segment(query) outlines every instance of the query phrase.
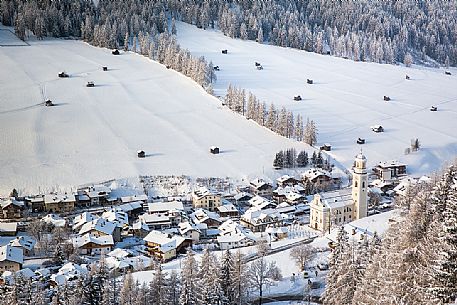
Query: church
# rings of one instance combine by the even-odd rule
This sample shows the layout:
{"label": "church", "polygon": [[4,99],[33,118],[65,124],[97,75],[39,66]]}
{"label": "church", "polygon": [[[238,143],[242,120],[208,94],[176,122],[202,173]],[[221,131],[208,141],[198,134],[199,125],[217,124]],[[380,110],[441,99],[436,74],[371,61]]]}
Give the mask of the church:
{"label": "church", "polygon": [[333,227],[362,218],[367,216],[368,204],[367,194],[368,180],[368,176],[366,166],[367,161],[365,156],[360,152],[355,158],[352,181],[352,187],[339,190],[316,194],[310,204],[310,227],[320,231],[329,231]]}

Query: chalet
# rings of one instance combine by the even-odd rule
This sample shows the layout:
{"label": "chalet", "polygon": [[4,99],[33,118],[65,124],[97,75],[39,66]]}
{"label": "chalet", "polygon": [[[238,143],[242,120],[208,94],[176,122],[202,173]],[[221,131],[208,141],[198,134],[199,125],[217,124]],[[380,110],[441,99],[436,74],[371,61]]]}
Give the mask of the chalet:
{"label": "chalet", "polygon": [[75,237],[73,240],[73,244],[75,248],[80,250],[82,255],[99,255],[103,253],[107,253],[113,249],[114,245],[113,235],[103,235],[99,236],[93,235],[89,233],[83,234],[85,235]]}
{"label": "chalet", "polygon": [[98,237],[103,236],[112,235],[115,242],[120,241],[121,239],[121,230],[116,224],[102,218],[99,218],[84,224],[79,231],[78,235],[84,235],[89,232],[93,236]]}
{"label": "chalet", "polygon": [[36,213],[39,212],[43,212],[45,211],[44,196],[42,195],[37,195],[35,196],[31,196],[25,197],[25,201],[27,205],[31,208],[32,212]]}
{"label": "chalet", "polygon": [[217,213],[208,211],[203,209],[198,209],[190,215],[190,217],[193,223],[197,225],[200,224],[204,224],[209,228],[217,228],[222,222],[221,218],[220,217]]}
{"label": "chalet", "polygon": [[78,230],[85,224],[89,222],[91,222],[99,218],[99,217],[96,216],[89,212],[85,212],[83,213],[78,215],[74,218],[73,223],[72,229],[74,230]]}
{"label": "chalet", "polygon": [[285,227],[280,227],[276,228],[272,227],[268,227],[265,231],[272,239],[277,240],[287,238],[289,230]]}
{"label": "chalet", "polygon": [[146,213],[139,216],[139,220],[143,223],[147,225],[150,230],[163,230],[168,229],[172,227],[172,221],[168,215],[164,214],[154,213],[156,214],[148,214]]}
{"label": "chalet", "polygon": [[253,198],[253,195],[249,194],[251,193],[244,192],[240,192],[233,197],[236,205],[240,207],[245,206],[249,201],[249,200]]}
{"label": "chalet", "polygon": [[22,248],[17,247],[13,247],[9,245],[3,245],[5,246],[0,246],[0,274],[4,271],[16,272],[22,269],[23,261],[23,252]]}
{"label": "chalet", "polygon": [[158,231],[152,231],[144,238],[149,256],[154,257],[160,261],[165,262],[170,260],[176,257],[176,251],[177,245],[176,240],[169,237],[168,235]]}
{"label": "chalet", "polygon": [[133,235],[134,236],[138,238],[144,238],[150,231],[151,230],[147,224],[142,221],[138,219],[138,220],[133,223],[130,231]]}
{"label": "chalet", "polygon": [[148,213],[152,215],[153,214],[158,214],[167,216],[170,220],[172,226],[175,226],[182,221],[182,215],[184,212],[184,207],[182,202],[178,201],[172,201],[170,202],[156,202],[148,203]]}
{"label": "chalet", "polygon": [[17,234],[17,229],[18,226],[17,222],[7,222],[9,223],[4,222],[0,222],[0,236],[16,236]]}
{"label": "chalet", "polygon": [[121,203],[129,203],[139,201],[143,203],[147,203],[148,197],[148,196],[144,194],[142,194],[138,195],[128,196],[120,197]]}
{"label": "chalet", "polygon": [[222,217],[239,217],[239,213],[238,209],[234,205],[230,203],[227,203],[217,207],[217,213]]}
{"label": "chalet", "polygon": [[83,187],[78,189],[76,199],[77,197],[77,206],[95,206],[109,204],[114,202],[114,198],[110,198],[111,190],[109,187],[102,185],[88,185],[90,186]]}
{"label": "chalet", "polygon": [[126,212],[125,212],[121,209],[117,207],[116,208],[112,208],[102,213],[101,218],[105,219],[110,222],[116,224],[116,226],[122,229],[128,227],[129,223],[128,216]]}
{"label": "chalet", "polygon": [[122,205],[117,206],[117,208],[121,210],[127,214],[128,216],[129,217],[134,218],[143,212],[143,202],[141,201],[133,201],[133,202],[121,204]]}
{"label": "chalet", "polygon": [[15,219],[23,217],[22,212],[24,207],[24,203],[23,201],[19,201],[14,198],[10,198],[5,200],[0,201],[1,210],[0,213],[0,219]]}
{"label": "chalet", "polygon": [[297,185],[293,187],[287,186],[283,188],[282,187],[278,187],[274,192],[273,190],[273,197],[274,201],[278,203],[287,202],[291,204],[298,204],[306,201],[306,199],[304,195],[305,190],[301,185]]}
{"label": "chalet", "polygon": [[258,178],[251,181],[250,182],[250,191],[252,194],[264,197],[271,197],[272,193],[272,185],[268,183],[261,179]]}
{"label": "chalet", "polygon": [[219,228],[219,236],[217,236],[217,241],[220,249],[224,250],[236,248],[253,245],[257,239],[254,234],[250,230],[235,222],[229,219],[222,224]]}
{"label": "chalet", "polygon": [[33,255],[33,250],[36,243],[36,241],[34,238],[27,236],[19,236],[9,242],[10,247],[15,247],[20,248],[22,249],[25,256],[29,256]]}
{"label": "chalet", "polygon": [[277,207],[275,206],[277,205],[273,202],[263,197],[259,196],[256,196],[249,200],[249,204],[251,208],[253,208],[257,210],[269,209]]}
{"label": "chalet", "polygon": [[319,186],[328,183],[332,182],[332,176],[329,172],[322,169],[312,168],[306,171],[301,175],[304,182],[307,180],[314,184]]}
{"label": "chalet", "polygon": [[201,187],[192,192],[192,204],[195,209],[203,208],[213,212],[214,211],[215,211],[217,207],[221,205],[221,195],[215,192],[211,191],[205,187]]}
{"label": "chalet", "polygon": [[210,153],[215,154],[219,154],[220,152],[220,151],[219,147],[215,146],[211,146],[210,149]]}
{"label": "chalet", "polygon": [[301,101],[302,99],[300,95],[295,95],[293,98],[294,101]]}
{"label": "chalet", "polygon": [[62,286],[85,276],[89,272],[85,264],[80,265],[70,262],[61,267],[56,274],[52,274],[50,278],[50,282],[51,286]]}
{"label": "chalet", "polygon": [[283,225],[283,216],[274,209],[254,210],[249,209],[246,213],[241,216],[240,223],[254,232],[264,232],[267,227],[271,226],[275,227]]}
{"label": "chalet", "polygon": [[66,220],[57,215],[53,214],[48,214],[40,220],[48,224],[51,224],[56,227],[65,227],[66,225]]}
{"label": "chalet", "polygon": [[140,158],[145,158],[145,151],[143,150],[138,150],[137,153],[137,157]]}
{"label": "chalet", "polygon": [[196,225],[186,221],[187,222],[183,222],[178,225],[179,234],[184,237],[193,241],[194,242],[198,242],[200,239],[201,232]]}
{"label": "chalet", "polygon": [[384,181],[390,181],[395,180],[398,178],[406,175],[406,169],[407,165],[398,161],[394,160],[393,161],[383,162],[381,162],[375,167],[373,169],[374,174],[380,179]]}
{"label": "chalet", "polygon": [[53,194],[48,194],[44,196],[44,199],[45,209],[47,212],[56,213],[64,213],[73,211],[76,203],[75,195],[71,194],[59,194],[55,193]]}
{"label": "chalet", "polygon": [[118,49],[116,49],[112,51],[112,55],[120,55],[120,53]]}
{"label": "chalet", "polygon": [[297,184],[298,184],[299,181],[293,177],[292,177],[288,175],[284,175],[276,179],[278,186],[282,187],[289,186],[293,186]]}
{"label": "chalet", "polygon": [[378,133],[380,132],[384,132],[384,128],[380,125],[374,125],[369,128],[373,129],[371,130]]}

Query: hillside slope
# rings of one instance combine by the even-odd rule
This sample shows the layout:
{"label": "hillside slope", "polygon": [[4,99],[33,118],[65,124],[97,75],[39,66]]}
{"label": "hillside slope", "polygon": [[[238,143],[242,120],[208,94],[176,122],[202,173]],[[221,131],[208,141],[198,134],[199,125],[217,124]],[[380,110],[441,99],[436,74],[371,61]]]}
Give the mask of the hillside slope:
{"label": "hillside slope", "polygon": [[[440,168],[443,162],[454,158],[457,154],[457,70],[451,70],[453,75],[449,76],[444,74],[444,70],[359,62],[291,49],[255,43],[227,37],[218,32],[210,30],[205,31],[184,23],[178,23],[178,40],[182,47],[187,48],[195,55],[202,55],[220,67],[215,90],[216,95],[224,96],[229,83],[246,89],[268,103],[274,102],[279,107],[284,106],[293,111],[316,121],[319,132],[318,141],[322,143],[329,142],[332,146],[332,155],[346,166],[351,166],[354,154],[362,148],[368,159],[370,165],[392,159],[399,159],[409,164],[409,172],[413,174],[427,174]],[[422,149],[407,156],[404,155],[405,148],[409,147],[411,138],[418,138],[422,145]],[[371,131],[370,126],[380,124],[385,128],[385,132],[377,134]],[[361,146],[356,144],[357,137],[366,138],[366,144]],[[264,69],[259,71],[254,66],[255,61],[260,62]],[[297,93],[304,99],[298,102],[292,100]],[[439,111],[433,113],[429,110],[432,105],[437,106]],[[392,100],[386,103],[383,99],[384,94]],[[311,85],[306,84],[307,77],[315,83]],[[229,54],[221,54],[221,49],[227,49]],[[405,79],[406,74],[410,76],[410,80]]]}
{"label": "hillside slope", "polygon": [[[58,40],[30,41],[30,46],[14,47],[0,47],[0,87],[2,93],[0,97],[0,193],[7,193],[14,187],[27,191],[41,189],[62,188],[83,183],[102,181],[106,179],[135,176],[141,174],[183,174],[199,176],[227,176],[242,177],[270,172],[275,151],[293,146],[303,149],[305,145],[284,139],[221,107],[220,101],[210,96],[191,80],[144,57],[129,52],[114,57],[109,50],[92,47],[80,41]],[[47,95],[57,106],[45,108],[40,92],[42,87]],[[214,144],[221,148],[221,155],[211,155],[208,148]],[[145,150],[146,158],[138,159],[135,152],[140,149]],[[70,74],[70,78],[58,78],[57,73],[63,70]],[[89,88],[85,86],[87,81],[95,81],[96,88]],[[109,72],[102,71],[102,66],[108,66]]]}

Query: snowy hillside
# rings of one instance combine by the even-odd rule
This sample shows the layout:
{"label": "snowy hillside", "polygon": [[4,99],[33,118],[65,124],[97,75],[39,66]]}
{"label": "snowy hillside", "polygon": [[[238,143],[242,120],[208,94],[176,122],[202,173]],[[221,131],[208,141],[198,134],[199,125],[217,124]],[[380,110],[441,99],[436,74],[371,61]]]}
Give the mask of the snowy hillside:
{"label": "snowy hillside", "polygon": [[[270,172],[274,155],[278,150],[290,147],[305,148],[305,145],[284,139],[221,107],[220,101],[206,94],[203,89],[187,78],[141,56],[129,53],[113,57],[110,50],[96,48],[79,41],[61,40],[30,41],[30,46],[0,47],[0,131],[0,193],[10,192],[13,187],[23,190],[48,189],[55,186],[64,187],[122,177],[131,177],[141,174],[185,174],[199,176],[229,176],[240,177]],[[41,87],[56,106],[45,107],[40,93]],[[14,45],[11,34],[7,31],[0,31],[0,40]],[[221,154],[211,155],[208,148],[213,145],[220,146]],[[137,159],[137,152],[140,148],[146,152],[146,159]],[[70,78],[58,78],[57,74],[65,69]],[[84,85],[89,81],[95,81],[95,88],[88,88]],[[109,70],[104,73],[101,66],[107,66]]]}
{"label": "snowy hillside", "polygon": [[[178,40],[182,47],[187,48],[195,55],[203,55],[221,68],[217,74],[218,80],[215,86],[215,94],[223,96],[229,83],[244,88],[268,103],[274,102],[278,107],[284,105],[289,109],[316,121],[319,131],[318,142],[332,144],[332,155],[346,166],[351,166],[354,154],[362,148],[370,164],[393,159],[399,159],[409,164],[409,172],[413,174],[427,174],[440,168],[443,162],[456,157],[457,151],[457,70],[451,70],[453,75],[445,75],[444,70],[415,67],[410,68],[399,66],[359,62],[291,49],[259,44],[251,41],[234,40],[214,31],[205,31],[184,23],[178,23]],[[403,151],[410,146],[411,138],[418,138],[423,148],[418,152],[405,156]],[[370,126],[381,124],[386,132],[377,134],[371,131]],[[366,144],[361,146],[356,144],[357,137],[366,138]],[[264,69],[258,71],[253,63],[260,62]],[[293,100],[294,95],[300,95],[304,100],[297,102]],[[429,110],[431,106],[436,106],[439,110],[433,113]],[[392,100],[386,103],[383,99],[384,94]],[[308,78],[315,82],[311,85],[305,83]],[[229,54],[221,54],[222,49],[227,49]],[[406,74],[410,76],[410,80],[405,79]]]}

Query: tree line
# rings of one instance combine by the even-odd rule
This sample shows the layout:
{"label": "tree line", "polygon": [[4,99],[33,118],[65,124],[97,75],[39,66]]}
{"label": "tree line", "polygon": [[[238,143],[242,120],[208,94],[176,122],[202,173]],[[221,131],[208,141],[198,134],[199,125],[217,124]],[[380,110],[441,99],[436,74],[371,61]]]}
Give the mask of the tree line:
{"label": "tree line", "polygon": [[456,302],[457,296],[457,167],[453,164],[431,185],[420,185],[412,189],[399,202],[403,217],[391,225],[381,242],[376,238],[370,244],[366,242],[358,243],[348,241],[346,234],[340,231],[337,240],[337,245],[330,258],[330,270],[327,280],[327,286],[323,298],[325,304],[355,304],[359,305],[380,304],[445,304]]}

